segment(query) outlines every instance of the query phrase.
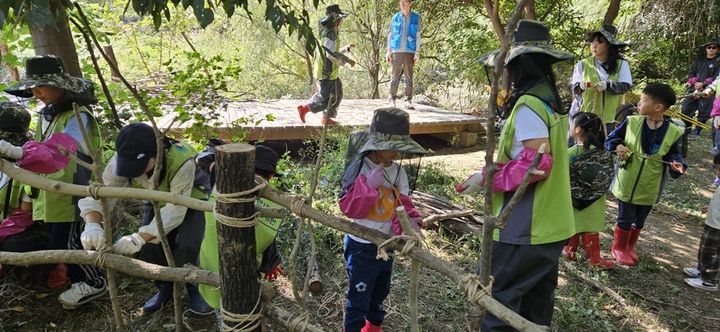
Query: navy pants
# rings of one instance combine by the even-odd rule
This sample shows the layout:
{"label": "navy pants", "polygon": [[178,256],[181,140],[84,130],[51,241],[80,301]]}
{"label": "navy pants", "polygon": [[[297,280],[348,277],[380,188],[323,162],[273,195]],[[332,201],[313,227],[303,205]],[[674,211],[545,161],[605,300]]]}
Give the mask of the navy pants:
{"label": "navy pants", "polygon": [[[491,263],[491,273],[494,278],[492,289],[492,296],[501,303],[530,321],[542,325],[549,325],[552,319],[555,297],[554,292],[557,286],[559,257],[565,241],[538,245],[517,245],[502,243],[494,241]],[[481,331],[516,331],[512,327],[488,312],[481,326]]]}
{"label": "navy pants", "polygon": [[366,320],[377,326],[381,326],[386,313],[383,307],[383,302],[390,292],[393,258],[386,261],[377,258],[377,246],[371,243],[360,243],[346,235],[344,242],[344,254],[349,282],[349,287],[347,293],[346,312],[344,322],[344,331],[349,332],[357,332],[363,328]]}
{"label": "navy pants", "polygon": [[617,226],[621,229],[626,231],[630,230],[634,226],[635,228],[642,229],[646,219],[652,209],[653,205],[638,205],[618,200],[618,211]]}
{"label": "navy pants", "polygon": [[[84,250],[80,240],[80,236],[84,227],[84,222],[75,221],[77,222],[59,222],[49,223],[51,226],[50,231],[51,245],[51,249],[62,250],[66,249],[77,250]],[[96,288],[104,287],[105,283],[105,277],[101,269],[92,265],[84,265],[66,264],[68,269],[67,274],[72,283],[83,282]]]}

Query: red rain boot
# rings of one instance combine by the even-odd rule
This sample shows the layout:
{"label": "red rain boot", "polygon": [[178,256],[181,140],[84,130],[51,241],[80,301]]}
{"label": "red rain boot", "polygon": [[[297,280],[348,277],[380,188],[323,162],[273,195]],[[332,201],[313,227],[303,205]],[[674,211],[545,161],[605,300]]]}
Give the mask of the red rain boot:
{"label": "red rain boot", "polygon": [[611,251],[612,256],[620,263],[624,265],[633,266],[636,264],[628,252],[629,240],[631,231],[626,231],[616,226],[614,233],[614,242]]}
{"label": "red rain boot", "polygon": [[327,118],[323,116],[322,121],[321,119],[321,124],[324,125],[326,124],[327,121],[328,126],[336,125],[339,123],[331,118]]}
{"label": "red rain boot", "polygon": [[628,246],[628,251],[631,257],[636,264],[639,260],[639,257],[635,248],[636,245],[641,231],[642,230],[633,226],[630,231],[630,236]]}
{"label": "red rain boot", "polygon": [[600,252],[600,247],[599,234],[595,232],[596,233],[584,233],[582,236],[582,242],[585,250],[585,254],[588,261],[589,265],[603,269],[611,269],[615,264],[611,261],[602,259]]}
{"label": "red rain boot", "polygon": [[297,106],[297,110],[301,121],[303,123],[305,123],[305,116],[310,110],[308,106],[304,104]]}
{"label": "red rain boot", "polygon": [[562,256],[566,259],[570,261],[576,261],[576,253],[580,238],[580,234],[576,234],[570,238],[567,243],[563,248],[562,252]]}
{"label": "red rain boot", "polygon": [[381,332],[383,327],[374,325],[372,323],[367,320],[365,321],[365,325],[361,330],[361,332]]}
{"label": "red rain boot", "polygon": [[56,265],[50,272],[48,275],[48,287],[52,289],[56,289],[62,287],[66,285],[68,281],[67,274],[67,266],[61,263]]}

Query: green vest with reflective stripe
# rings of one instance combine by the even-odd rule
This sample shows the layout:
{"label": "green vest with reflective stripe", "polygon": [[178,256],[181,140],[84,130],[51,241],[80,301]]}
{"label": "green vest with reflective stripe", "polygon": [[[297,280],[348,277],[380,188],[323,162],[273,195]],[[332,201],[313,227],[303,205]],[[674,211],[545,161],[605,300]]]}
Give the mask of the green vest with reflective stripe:
{"label": "green vest with reflective stripe", "polygon": [[[54,193],[40,190],[33,202],[33,220],[42,220],[46,222],[72,222],[80,220],[76,205],[78,200],[82,197],[77,197],[58,193]],[[72,184],[87,185],[92,178],[92,171],[83,168],[79,168],[74,160],[70,159],[69,163],[61,170],[51,174],[44,175],[46,178]],[[50,124],[44,132],[42,130],[42,119],[39,117],[35,137],[35,141],[45,141],[51,134],[63,132],[71,119],[75,116],[74,111],[68,110],[55,116]],[[101,137],[98,123],[90,111],[85,107],[79,107],[79,111],[88,115],[88,120],[87,129],[90,136],[91,144],[88,148],[92,150],[97,150],[101,145]],[[83,146],[85,142],[78,142],[78,146]]]}
{"label": "green vest with reflective stripe", "polygon": [[671,121],[657,153],[645,157],[642,148],[642,131],[646,116],[628,116],[626,132],[624,139],[624,143],[632,152],[624,166],[619,168],[613,183],[612,193],[621,201],[638,205],[653,205],[659,201],[662,190],[663,184],[667,176],[667,167],[661,160],[667,154],[671,147],[683,134],[683,130]]}
{"label": "green vest with reflective stripe", "polygon": [[[0,221],[4,219],[10,215],[14,209],[19,208],[20,204],[20,200],[21,194],[23,190],[24,185],[20,183],[15,180],[9,180],[13,183],[7,182],[0,190]],[[9,206],[7,215],[4,214],[6,200]]]}
{"label": "green vest with reflective stripe", "polygon": [[[187,162],[191,162],[194,163],[197,152],[191,147],[182,142],[178,142],[171,145],[164,156],[165,164],[165,174],[158,186],[157,191],[170,192],[170,184],[180,168]],[[192,186],[191,197],[204,200],[208,198],[206,193],[200,188]],[[131,179],[131,184],[137,188],[145,188],[135,179]],[[159,205],[164,206],[164,202]]]}
{"label": "green vest with reflective stripe", "polygon": [[[553,111],[548,105],[538,98],[530,95],[524,95],[519,98],[503,128],[500,139],[497,162],[507,163],[510,159],[509,155],[511,150],[515,127],[516,116],[520,107],[524,105],[533,110],[543,121],[548,126],[550,146],[553,164],[548,177],[529,186],[520,202],[512,212],[503,229],[495,229],[494,240],[504,243],[519,245],[531,245],[551,243],[565,240],[575,234],[573,211],[570,192],[569,169],[567,150],[567,128],[568,120],[566,115],[561,115]],[[504,206],[508,203],[514,192],[493,194],[493,215],[498,216]]]}
{"label": "green vest with reflective stripe", "polygon": [[[217,244],[217,232],[216,221],[214,212],[205,212],[205,231],[203,241],[201,245],[199,257],[200,269],[219,272],[219,254]],[[263,217],[258,219],[258,223],[255,227],[256,253],[256,267],[260,268],[264,251],[268,248],[276,237],[282,220],[274,218]],[[220,308],[221,292],[219,287],[202,284],[198,284],[200,293],[208,304],[214,308]],[[273,208],[282,207],[271,201],[263,199],[258,199],[257,204],[263,206]],[[209,201],[215,205],[215,199],[213,195]]]}
{"label": "green vest with reflective stripe", "polygon": [[[622,100],[623,95],[612,94],[606,90],[601,92],[593,88],[588,88],[582,92],[582,103],[580,107],[580,112],[589,112],[594,113],[600,117],[605,124],[614,122],[614,118],[616,111]],[[583,82],[590,82],[594,84],[600,81],[599,75],[595,66],[595,61],[593,57],[588,57],[581,60],[582,68],[582,78]],[[618,70],[609,75],[609,80],[616,81],[619,79],[619,69],[624,60],[618,59]]]}

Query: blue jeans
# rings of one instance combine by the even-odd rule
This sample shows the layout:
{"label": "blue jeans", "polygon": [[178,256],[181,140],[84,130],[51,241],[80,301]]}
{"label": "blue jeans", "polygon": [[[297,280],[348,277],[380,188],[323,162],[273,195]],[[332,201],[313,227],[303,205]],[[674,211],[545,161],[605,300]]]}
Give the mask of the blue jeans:
{"label": "blue jeans", "polygon": [[621,229],[626,231],[630,230],[634,226],[635,228],[642,229],[648,216],[652,209],[653,205],[638,205],[618,200],[618,209],[617,226]]}
{"label": "blue jeans", "polygon": [[359,331],[365,326],[365,319],[377,326],[381,326],[386,313],[383,307],[383,302],[390,292],[393,259],[386,261],[377,258],[377,246],[371,243],[360,243],[346,235],[344,242],[344,254],[349,281],[349,285],[347,293],[346,314],[344,321],[344,328],[346,332],[354,332]]}

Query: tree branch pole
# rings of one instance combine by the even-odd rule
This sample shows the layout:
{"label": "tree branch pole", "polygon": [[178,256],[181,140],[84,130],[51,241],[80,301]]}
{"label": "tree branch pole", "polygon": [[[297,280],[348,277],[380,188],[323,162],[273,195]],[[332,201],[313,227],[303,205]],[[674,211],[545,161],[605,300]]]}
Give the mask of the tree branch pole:
{"label": "tree branch pole", "polygon": [[[512,44],[513,32],[516,28],[526,4],[527,0],[518,0],[513,13],[502,35],[498,33],[498,37],[502,36],[500,48],[498,53],[495,58],[493,76],[488,84],[492,85],[488,108],[487,143],[485,161],[487,172],[487,179],[485,185],[484,195],[485,199],[483,229],[483,239],[481,249],[481,253],[478,271],[480,282],[487,288],[490,284],[491,260],[492,256],[493,236],[497,221],[493,213],[493,179],[494,175],[498,170],[495,164],[494,157],[494,153],[496,145],[495,138],[495,124],[497,117],[497,100],[499,88],[499,81],[504,69],[505,60]],[[478,317],[470,320],[471,329],[478,330],[480,323],[484,317],[485,312],[481,311]]]}
{"label": "tree branch pole", "polygon": [[[418,301],[418,285],[420,269],[420,264],[414,259],[411,260],[411,275],[409,291],[409,304],[410,318],[411,332],[420,332],[419,322]],[[396,208],[396,212],[399,218],[403,230],[403,234],[418,238],[419,241],[422,241],[421,236],[415,232],[410,223],[409,217],[403,206],[401,206]]]}
{"label": "tree branch pole", "polygon": [[220,278],[218,273],[194,268],[172,268],[149,263],[121,255],[109,253],[105,254],[91,250],[43,250],[19,253],[0,251],[0,264],[23,266],[46,264],[66,263],[84,265],[91,265],[103,268],[116,270],[125,274],[145,279],[159,280],[175,282],[185,282],[200,283],[215,286],[220,286]]}
{"label": "tree branch pole", "polygon": [[291,324],[297,317],[289,312],[283,309],[273,305],[266,304],[263,311],[266,316],[271,318],[285,326],[288,331],[296,331],[319,332],[324,332],[323,328],[310,324],[298,324],[298,326],[294,326],[294,330],[292,329]]}
{"label": "tree branch pole", "polygon": [[[304,204],[296,208],[298,216],[308,218],[339,231],[348,233],[365,239],[377,245],[381,244],[390,238],[388,234],[362,226],[344,219],[332,216]],[[549,331],[547,327],[538,325],[529,321],[500,303],[489,294],[483,294],[475,300],[474,304],[484,307],[494,315],[520,331]],[[468,275],[452,263],[437,257],[426,250],[415,247],[409,251],[407,255],[427,267],[445,275],[467,293],[466,285],[463,281]],[[266,186],[259,195],[289,209],[293,204],[294,198],[283,194],[272,188]],[[404,244],[402,239],[391,249],[401,249]]]}

